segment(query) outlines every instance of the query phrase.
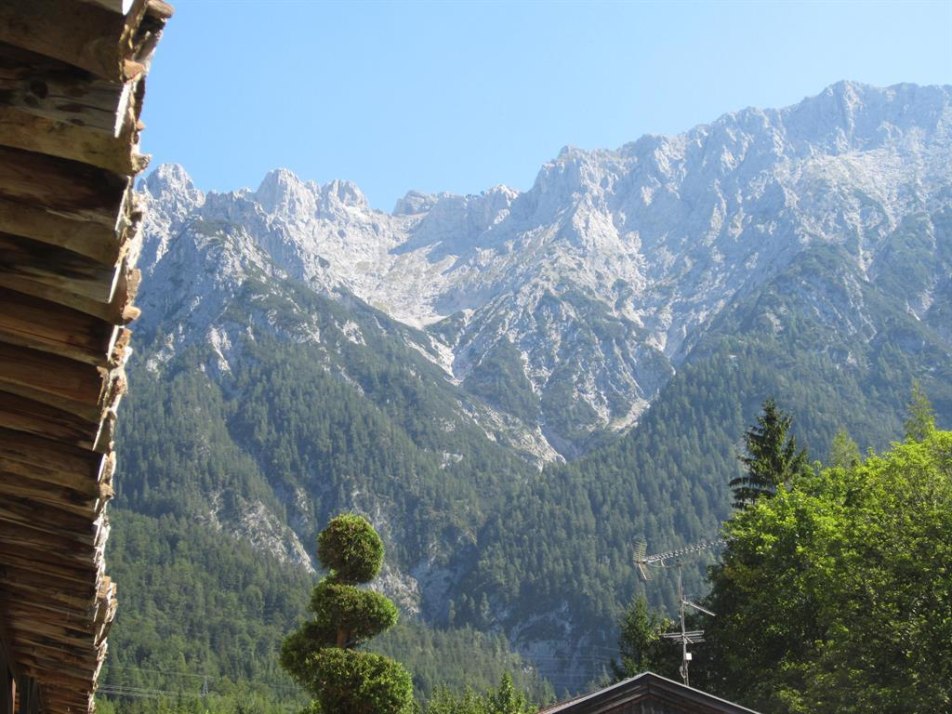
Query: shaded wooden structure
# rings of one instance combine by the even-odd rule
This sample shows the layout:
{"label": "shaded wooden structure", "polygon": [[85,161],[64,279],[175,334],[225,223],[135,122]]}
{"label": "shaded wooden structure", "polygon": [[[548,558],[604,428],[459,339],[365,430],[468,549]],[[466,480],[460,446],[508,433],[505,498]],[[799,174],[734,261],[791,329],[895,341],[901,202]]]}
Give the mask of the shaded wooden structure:
{"label": "shaded wooden structure", "polygon": [[754,711],[650,672],[646,672],[596,692],[543,710],[538,714],[758,714]]}
{"label": "shaded wooden structure", "polygon": [[140,215],[132,189],[133,178],[148,162],[138,151],[144,81],[153,51],[172,8],[162,0],[0,0],[0,617],[0,713],[93,712],[96,681],[106,653],[107,635],[116,610],[116,587],[105,573],[104,548],[110,529],[105,507],[113,493],[115,411],[125,388],[123,366],[129,351],[128,323],[138,315],[133,303],[139,276],[134,266],[138,248]]}

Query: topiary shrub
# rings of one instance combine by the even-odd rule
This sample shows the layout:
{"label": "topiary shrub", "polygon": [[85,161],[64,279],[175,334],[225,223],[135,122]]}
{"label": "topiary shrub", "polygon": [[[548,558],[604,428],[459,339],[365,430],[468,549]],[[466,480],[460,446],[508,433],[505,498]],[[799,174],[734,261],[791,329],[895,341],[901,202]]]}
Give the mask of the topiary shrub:
{"label": "topiary shrub", "polygon": [[310,604],[313,619],[305,623],[283,643],[280,661],[283,668],[316,698],[310,709],[339,714],[409,714],[413,711],[412,682],[409,674],[399,663],[380,655],[354,649],[396,623],[398,615],[395,605],[384,595],[356,587],[375,578],[382,565],[384,549],[381,539],[368,521],[357,514],[343,514],[334,518],[318,536],[318,559],[329,572],[314,588]]}

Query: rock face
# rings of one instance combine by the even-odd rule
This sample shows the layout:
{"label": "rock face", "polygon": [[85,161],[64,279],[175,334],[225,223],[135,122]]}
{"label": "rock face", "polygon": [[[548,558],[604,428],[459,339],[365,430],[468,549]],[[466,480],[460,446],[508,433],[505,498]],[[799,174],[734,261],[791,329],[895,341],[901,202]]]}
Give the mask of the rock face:
{"label": "rock face", "polygon": [[567,687],[584,667],[574,659],[586,648],[614,646],[611,618],[635,587],[628,547],[641,533],[672,546],[710,536],[727,512],[726,484],[736,466],[736,439],[763,398],[778,391],[797,400],[820,437],[843,425],[889,440],[912,376],[930,382],[940,415],[952,411],[952,88],[902,85],[881,89],[843,82],[788,109],[744,109],[675,137],[647,136],[613,151],[561,150],[523,194],[500,185],[475,196],[409,192],[390,213],[372,210],[356,185],[338,180],[322,186],[277,169],[255,189],[223,194],[197,190],[180,166],[160,166],[140,187],[149,209],[140,264],[145,272],[136,337],[141,378],[163,409],[129,410],[128,427],[178,428],[179,458],[164,472],[145,446],[130,451],[130,507],[151,515],[164,513],[177,496],[169,482],[201,504],[193,517],[286,561],[306,564],[309,539],[329,516],[344,509],[365,513],[395,551],[384,587],[406,608],[428,621],[502,630],[525,652],[551,663],[545,673]]}
{"label": "rock face", "polygon": [[[142,263],[148,275],[145,330],[159,323],[178,325],[181,334],[206,334],[250,274],[272,282],[290,278],[326,293],[341,289],[407,325],[425,328],[431,341],[428,351],[447,373],[497,409],[519,418],[530,432],[539,429],[550,447],[549,455],[577,456],[606,433],[632,426],[725,307],[779,273],[803,250],[820,243],[841,247],[869,281],[876,280],[892,235],[909,215],[933,215],[949,206],[952,158],[950,88],[902,85],[881,89],[843,82],[795,106],[779,110],[745,109],[675,137],[648,136],[611,152],[566,149],[542,168],[532,188],[523,194],[499,185],[477,196],[407,194],[390,214],[371,210],[357,186],[338,180],[321,187],[280,169],[268,174],[256,191],[206,195],[194,187],[180,166],[160,166],[143,185],[150,216]],[[948,275],[929,275],[907,299],[925,320],[936,291],[947,290]],[[211,275],[190,274],[207,262],[216,266]]]}

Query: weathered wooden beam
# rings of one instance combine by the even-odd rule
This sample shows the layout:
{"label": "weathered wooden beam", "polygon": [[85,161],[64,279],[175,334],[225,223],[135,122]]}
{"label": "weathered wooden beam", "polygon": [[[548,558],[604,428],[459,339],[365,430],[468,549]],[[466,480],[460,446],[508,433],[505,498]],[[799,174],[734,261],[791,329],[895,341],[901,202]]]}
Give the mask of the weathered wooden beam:
{"label": "weathered wooden beam", "polygon": [[54,58],[83,69],[110,81],[124,82],[146,71],[164,22],[159,8],[151,8],[149,0],[135,0],[128,13],[120,14],[94,4],[80,4],[71,0],[5,0],[0,6],[0,40]]}
{"label": "weathered wooden beam", "polygon": [[[118,272],[118,279],[112,299],[106,303],[81,296],[69,291],[28,279],[8,275],[3,278],[3,286],[22,294],[60,305],[113,325],[125,325],[136,319],[141,311],[133,305],[142,274],[136,269],[128,270],[123,266]],[[110,364],[115,364],[114,356],[110,358]]]}
{"label": "weathered wooden beam", "polygon": [[84,514],[75,514],[65,510],[50,508],[45,503],[38,503],[29,498],[8,496],[0,504],[0,531],[4,528],[22,530],[25,538],[34,532],[44,538],[48,536],[66,543],[75,543],[94,551],[104,544],[108,537],[109,525],[104,515],[94,521]]}
{"label": "weathered wooden beam", "polygon": [[30,602],[22,601],[11,601],[8,606],[17,623],[13,628],[15,636],[22,642],[27,643],[43,644],[53,647],[64,644],[83,652],[85,657],[95,657],[101,645],[95,642],[93,628],[86,628],[81,621],[51,618],[49,613],[33,606]]}
{"label": "weathered wooden beam", "polygon": [[107,266],[67,249],[52,246],[16,235],[0,232],[0,286],[5,286],[12,282],[31,282],[104,303],[110,302],[119,278],[118,266]]}
{"label": "weathered wooden beam", "polygon": [[[77,608],[62,604],[48,597],[36,597],[37,593],[35,589],[31,590],[24,588],[16,590],[16,597],[11,597],[9,601],[21,603],[21,608],[27,609],[49,620],[65,620],[74,623],[74,627],[82,629],[95,637],[97,627],[90,614],[90,608]],[[83,623],[89,622],[88,629]]]}
{"label": "weathered wooden beam", "polygon": [[62,562],[84,563],[93,559],[96,553],[96,549],[76,542],[61,538],[51,534],[34,531],[26,532],[22,529],[14,529],[10,525],[0,522],[0,546],[19,549],[23,552],[34,552],[38,550],[56,549],[58,558]]}
{"label": "weathered wooden beam", "polygon": [[0,146],[0,198],[42,207],[52,212],[81,219],[94,220],[115,228],[131,181],[126,177],[76,161],[48,156],[34,152]]}
{"label": "weathered wooden beam", "polygon": [[[0,105],[16,108],[58,122],[97,131],[105,135],[118,136],[127,118],[123,113],[130,99],[123,96],[132,94],[130,83],[120,84],[100,79],[85,71],[42,55],[0,42]],[[135,125],[136,115],[131,123]]]}
{"label": "weathered wooden beam", "polygon": [[124,135],[116,136],[57,121],[8,106],[0,106],[0,143],[7,146],[79,161],[120,174],[136,174],[147,168],[150,158],[137,152],[138,137]]}
{"label": "weathered wooden beam", "polygon": [[[0,342],[58,355],[96,367],[120,366],[116,361],[124,359],[127,351],[125,344],[117,345],[120,340],[127,341],[124,329],[92,316],[51,302],[6,289],[8,282],[3,271],[3,255],[0,247],[0,331]],[[0,245],[4,241],[0,233]]]}
{"label": "weathered wooden beam", "polygon": [[62,247],[94,259],[105,265],[117,265],[125,254],[128,244],[135,237],[131,217],[118,225],[114,218],[100,214],[86,220],[56,212],[45,207],[5,199],[0,195],[0,231],[27,237],[50,245]]}
{"label": "weathered wooden beam", "polygon": [[111,481],[115,460],[114,454],[100,454],[50,440],[11,430],[0,428],[0,473],[18,475],[26,479],[35,480],[71,489],[88,498],[100,498],[111,489]]}
{"label": "weathered wooden beam", "polygon": [[0,391],[5,391],[55,407],[97,424],[101,422],[108,410],[114,408],[126,387],[124,372],[121,367],[111,370],[82,363],[68,358],[31,349],[21,348],[0,343]]}
{"label": "weathered wooden beam", "polygon": [[84,71],[49,58],[0,42],[0,144],[86,163],[120,174],[134,174],[144,169],[149,159],[137,152],[142,125],[139,118],[144,94],[144,78],[118,84],[99,79]]}
{"label": "weathered wooden beam", "polygon": [[48,511],[61,512],[83,517],[91,521],[101,513],[106,502],[100,499],[91,499],[78,495],[75,491],[53,484],[16,478],[6,478],[0,477],[0,495],[4,498],[22,498],[29,499],[44,506]]}
{"label": "weathered wooden beam", "polygon": [[[63,657],[69,651],[60,646],[52,645],[46,642],[26,642],[24,647],[19,650],[18,657],[24,664],[24,672],[38,680],[45,689],[54,687],[64,690],[57,693],[47,690],[48,706],[52,706],[52,700],[58,695],[65,699],[70,695],[69,689],[81,690],[91,687],[93,680],[87,673],[92,671],[99,653],[95,651],[89,654],[80,655],[67,659]],[[77,711],[74,709],[52,709],[49,711]]]}
{"label": "weathered wooden beam", "polygon": [[71,571],[64,573],[63,563],[54,564],[40,563],[40,569],[34,568],[32,563],[20,553],[19,560],[13,559],[6,560],[0,570],[0,584],[10,596],[22,597],[36,603],[42,603],[47,609],[79,618],[86,617],[93,606],[97,590],[88,573],[84,571],[81,575],[84,579],[79,587]]}
{"label": "weathered wooden beam", "polygon": [[116,422],[115,413],[108,412],[99,426],[60,409],[6,392],[0,391],[0,427],[70,444],[77,447],[104,453],[110,450]]}

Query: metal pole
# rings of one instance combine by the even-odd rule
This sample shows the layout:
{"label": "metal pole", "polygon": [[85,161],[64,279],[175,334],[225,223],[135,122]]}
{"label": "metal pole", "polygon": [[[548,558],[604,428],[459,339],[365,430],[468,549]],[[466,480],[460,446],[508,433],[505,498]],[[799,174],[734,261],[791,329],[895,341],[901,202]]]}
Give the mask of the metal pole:
{"label": "metal pole", "polygon": [[682,664],[681,673],[685,685],[689,687],[689,671],[687,647],[688,640],[686,634],[685,607],[685,600],[683,590],[682,567],[679,562],[678,569],[678,589],[681,631],[682,649]]}

